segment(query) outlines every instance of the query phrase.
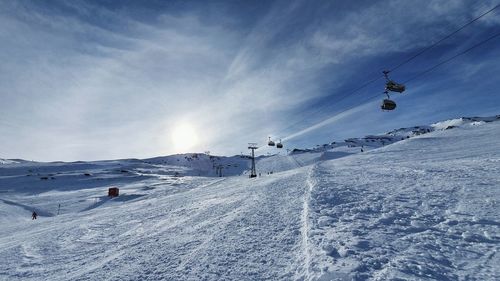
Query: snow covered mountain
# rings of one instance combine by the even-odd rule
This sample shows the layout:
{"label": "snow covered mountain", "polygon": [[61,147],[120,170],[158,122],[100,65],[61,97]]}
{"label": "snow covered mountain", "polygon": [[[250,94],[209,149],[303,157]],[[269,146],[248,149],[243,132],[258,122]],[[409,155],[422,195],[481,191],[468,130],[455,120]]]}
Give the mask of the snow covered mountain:
{"label": "snow covered mountain", "polygon": [[[64,163],[41,163],[19,160],[0,160],[0,280],[500,280],[500,204],[500,121],[500,116],[453,119],[426,126],[398,129],[386,134],[352,139],[293,151],[289,154],[260,157],[257,163],[259,177],[250,180],[245,173],[250,162],[246,156],[219,157],[202,154],[184,154],[156,158]],[[120,187],[120,197],[107,198],[107,188]],[[30,216],[34,209],[40,217],[33,221]]]}
{"label": "snow covered mountain", "polygon": [[[368,149],[380,147],[417,136],[439,130],[447,130],[463,126],[473,126],[496,121],[500,121],[500,115],[488,117],[465,117],[454,119],[444,121],[429,125],[424,125],[407,128],[402,128],[396,129],[385,134],[377,135],[370,135],[360,138],[351,138],[338,142],[333,142],[329,144],[317,145],[316,147],[307,149],[294,149],[291,153],[316,152],[321,152],[330,150],[341,147],[362,147]],[[351,150],[355,152],[357,150]]]}
{"label": "snow covered mountain", "polygon": [[5,164],[14,164],[19,163],[24,160],[7,159],[1,159],[0,157],[0,165]]}
{"label": "snow covered mountain", "polygon": [[[208,155],[204,153],[188,153],[144,159],[130,159],[84,162],[80,161],[71,163],[58,162],[42,163],[17,159],[0,159],[0,164],[16,164],[20,167],[32,166],[35,168],[27,170],[42,170],[49,175],[53,172],[61,172],[61,166],[64,171],[68,169],[85,173],[86,169],[98,169],[104,166],[112,167],[120,173],[134,171],[140,174],[146,174],[152,171],[166,175],[187,176],[231,176],[247,174],[250,167],[250,159],[247,155],[223,156]],[[462,126],[476,125],[500,120],[500,115],[489,117],[465,117],[439,122],[434,124],[397,129],[381,135],[370,135],[360,138],[352,138],[327,144],[317,145],[312,148],[301,149],[297,148],[290,150],[289,155],[278,154],[274,155],[263,155],[256,158],[260,171],[266,173],[283,171],[311,164],[319,161],[338,158],[361,152],[360,147],[365,151],[380,147],[438,130],[446,130]]]}

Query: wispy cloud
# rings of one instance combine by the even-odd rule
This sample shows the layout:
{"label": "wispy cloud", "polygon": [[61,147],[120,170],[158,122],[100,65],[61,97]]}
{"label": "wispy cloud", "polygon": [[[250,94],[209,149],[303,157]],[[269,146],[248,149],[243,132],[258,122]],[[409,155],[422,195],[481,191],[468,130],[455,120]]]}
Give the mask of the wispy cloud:
{"label": "wispy cloud", "polygon": [[[27,1],[4,1],[0,13],[0,38],[3,43],[0,47],[0,73],[1,95],[0,152],[3,157],[22,157],[43,160],[63,160],[143,157],[174,153],[170,133],[177,123],[186,122],[195,127],[202,140],[193,150],[211,150],[215,153],[239,153],[249,141],[264,142],[268,135],[278,136],[288,124],[306,119],[314,107],[303,108],[326,97],[335,100],[336,94],[330,90],[343,87],[359,77],[346,80],[346,73],[373,73],[386,64],[385,57],[402,55],[425,46],[478,13],[487,3],[476,4],[472,1],[382,2],[363,1],[355,5],[349,2],[311,3],[307,1],[278,1],[255,10],[250,18],[240,19],[248,11],[232,7],[233,15],[226,9],[183,8],[147,9],[147,2],[142,14],[133,9],[105,7],[86,1],[61,1],[48,5]],[[341,116],[320,115],[317,124],[288,136],[290,141],[325,126],[331,126],[366,109],[366,105],[358,105],[354,98],[342,105],[355,107]],[[486,28],[497,25],[496,21],[483,21],[480,26]],[[370,70],[359,68],[362,60],[370,62]],[[334,108],[333,113],[343,108]]]}

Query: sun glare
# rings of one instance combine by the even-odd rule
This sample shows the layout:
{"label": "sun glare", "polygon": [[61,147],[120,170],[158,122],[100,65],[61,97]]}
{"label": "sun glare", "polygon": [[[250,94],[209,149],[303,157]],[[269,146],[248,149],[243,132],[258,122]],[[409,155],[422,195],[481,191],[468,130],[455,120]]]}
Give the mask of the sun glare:
{"label": "sun glare", "polygon": [[174,146],[175,152],[190,152],[188,150],[194,147],[198,142],[198,137],[196,132],[194,128],[189,124],[184,123],[178,125],[172,130],[171,137]]}

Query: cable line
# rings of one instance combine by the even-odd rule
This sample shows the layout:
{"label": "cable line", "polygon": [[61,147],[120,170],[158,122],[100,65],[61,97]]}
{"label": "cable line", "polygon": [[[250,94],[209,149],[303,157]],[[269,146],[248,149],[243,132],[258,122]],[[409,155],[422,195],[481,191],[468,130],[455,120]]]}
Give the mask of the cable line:
{"label": "cable line", "polygon": [[480,46],[495,38],[500,36],[500,32],[482,41],[455,55],[441,62],[422,72],[403,82],[404,83],[410,82],[411,81],[427,73],[444,64],[468,52],[475,48]]}
{"label": "cable line", "polygon": [[[433,48],[454,35],[490,13],[492,12],[500,6],[500,4],[498,4],[460,27],[434,43],[408,58],[389,70],[390,72],[399,68],[408,63],[429,50]],[[447,63],[460,56],[474,49],[499,36],[500,36],[500,33],[498,33],[449,58],[441,62],[403,82],[405,84],[416,79],[425,74],[432,71],[442,65]],[[384,77],[381,75],[364,83],[360,86],[336,99],[336,103],[337,103],[345,99],[371,84]],[[280,131],[284,133],[298,125],[308,118],[308,116],[295,123],[286,127],[286,128]],[[328,103],[324,103],[313,112],[313,114],[318,114],[332,104]],[[326,120],[346,112],[356,107],[356,105],[336,113],[327,119]],[[381,94],[377,94],[366,99],[361,102],[360,105],[364,104],[378,97]],[[287,139],[288,137],[282,138]],[[300,131],[308,130],[306,129]]]}
{"label": "cable line", "polygon": [[[418,78],[425,74],[430,72],[439,67],[455,59],[460,56],[461,56],[478,47],[494,39],[495,38],[500,37],[500,32],[499,32],[477,43],[461,52],[460,52],[449,58],[436,64],[433,66],[421,72],[409,79],[404,82],[405,83],[409,82]],[[376,94],[378,95],[371,96],[368,98],[364,100],[359,104],[354,105],[346,109],[336,113],[332,116],[327,119],[326,120],[339,115],[348,111],[360,105],[367,103],[367,102],[380,96],[380,94]],[[302,130],[302,131],[307,129],[307,128]]]}
{"label": "cable line", "polygon": [[[488,14],[492,12],[500,6],[498,3],[497,5],[468,22],[431,45],[427,47],[395,66],[389,71],[393,71],[408,63],[425,52],[433,48],[454,35],[467,27]],[[342,101],[357,92],[380,79],[384,77],[382,75],[377,77],[366,82],[352,91],[350,91],[336,99],[336,103]],[[303,122],[303,121],[308,118],[304,118],[293,124],[288,126],[280,132],[285,132],[293,128]],[[314,111],[314,114],[320,113],[325,109],[332,104],[328,103],[324,103]],[[415,77],[402,83],[405,83],[412,80],[416,78]],[[433,70],[433,69],[426,71],[428,72]],[[460,54],[456,55],[460,57]],[[434,67],[438,67],[438,65]],[[422,73],[421,75],[426,73]]]}
{"label": "cable line", "polygon": [[[384,76],[379,76],[367,82],[366,82],[359,87],[353,90],[348,92],[335,101],[337,102],[337,103],[341,101],[355,93],[369,85],[375,82],[383,77]],[[286,127],[286,128],[280,131],[285,132],[299,124],[303,122],[306,118],[303,119],[293,124]],[[323,103],[320,107],[318,107],[314,113],[316,113],[316,114],[320,112],[324,109],[332,104],[327,103]]]}
{"label": "cable line", "polygon": [[439,44],[452,36],[465,28],[481,18],[493,11],[499,7],[500,7],[500,4],[498,4],[489,10],[470,21],[451,33],[441,39],[433,44],[425,48],[419,52],[409,58],[391,69],[389,71],[393,71],[406,64],[425,52],[431,49]]}

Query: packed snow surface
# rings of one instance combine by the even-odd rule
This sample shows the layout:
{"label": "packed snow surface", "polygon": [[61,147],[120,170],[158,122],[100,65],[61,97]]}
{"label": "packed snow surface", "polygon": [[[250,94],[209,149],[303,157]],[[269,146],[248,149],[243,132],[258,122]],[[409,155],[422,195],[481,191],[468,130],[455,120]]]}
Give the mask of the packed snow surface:
{"label": "packed snow surface", "polygon": [[[245,174],[249,160],[244,157],[216,158],[201,154],[181,155],[148,159],[63,163],[38,163],[23,161],[2,160],[0,172],[0,280],[500,280],[500,205],[500,123],[487,120],[461,120],[410,129],[399,129],[386,136],[353,140],[345,145],[332,144],[315,149],[296,151],[290,154],[259,158],[257,167],[260,177],[249,179]],[[120,187],[120,197],[107,198],[107,189],[113,186]],[[375,139],[376,145],[361,153],[357,144],[365,145]],[[218,177],[221,165],[232,177]],[[30,220],[33,209],[39,214],[38,220]]]}

